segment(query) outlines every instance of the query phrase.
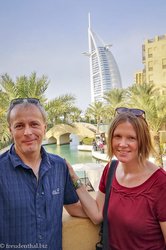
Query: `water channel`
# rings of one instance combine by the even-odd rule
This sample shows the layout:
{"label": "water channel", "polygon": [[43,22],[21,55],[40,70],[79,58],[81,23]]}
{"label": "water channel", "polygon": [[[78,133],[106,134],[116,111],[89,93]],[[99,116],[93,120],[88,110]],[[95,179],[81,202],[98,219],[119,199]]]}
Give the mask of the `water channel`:
{"label": "water channel", "polygon": [[61,146],[54,144],[46,145],[44,146],[46,150],[50,153],[56,154],[64,158],[73,165],[73,164],[80,163],[96,162],[96,159],[93,158],[91,154],[91,152],[85,151],[79,151],[77,150],[77,146],[79,143],[78,137],[75,135],[71,135],[71,140],[70,144],[62,145]]}

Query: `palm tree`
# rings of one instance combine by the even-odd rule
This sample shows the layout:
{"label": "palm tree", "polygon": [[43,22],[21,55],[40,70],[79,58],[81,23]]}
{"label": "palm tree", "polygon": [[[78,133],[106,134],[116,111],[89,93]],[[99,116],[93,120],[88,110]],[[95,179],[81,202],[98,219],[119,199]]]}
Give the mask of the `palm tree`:
{"label": "palm tree", "polygon": [[154,143],[155,151],[156,151],[155,156],[156,163],[162,166],[163,165],[160,138],[160,131],[162,127],[166,122],[166,96],[162,94],[159,88],[155,87],[155,85],[153,84],[147,84],[145,83],[140,85],[136,84],[129,88],[129,92],[128,93],[130,97],[130,105],[133,107],[139,108],[145,110],[146,114],[146,119],[149,125],[150,129],[151,130]]}
{"label": "palm tree", "polygon": [[49,124],[50,127],[58,123],[66,123],[69,117],[70,117],[70,113],[74,111],[72,110],[77,107],[74,106],[75,97],[71,95],[67,94],[66,94],[53,99],[48,102],[45,107],[48,114]]}
{"label": "palm tree", "polygon": [[47,77],[45,76],[44,75],[39,78],[37,78],[37,76],[35,72],[33,72],[29,77],[25,76],[21,76],[16,78],[16,83],[14,86],[14,92],[16,97],[32,97],[40,99],[40,102],[44,104],[46,101],[45,95],[45,91],[47,90],[49,82]]}
{"label": "palm tree", "polygon": [[8,74],[1,75],[0,84],[2,96],[1,97],[2,99],[7,97],[7,101],[9,102],[13,99],[15,98],[34,97],[40,99],[42,103],[43,102],[47,100],[46,99],[44,96],[45,92],[48,87],[49,82],[47,77],[43,75],[42,77],[38,78],[35,72],[34,72],[28,77],[24,75],[16,78],[16,82],[13,81]]}
{"label": "palm tree", "polygon": [[79,108],[75,107],[74,106],[71,110],[70,114],[69,115],[69,119],[73,122],[75,122],[80,121],[81,117],[80,116],[82,112]]}
{"label": "palm tree", "polygon": [[97,125],[97,133],[99,133],[99,125],[102,121],[105,114],[105,108],[103,103],[98,101],[97,101],[92,104],[90,104],[86,111],[86,117],[90,117],[95,120],[95,122]]}
{"label": "palm tree", "polygon": [[7,146],[11,140],[9,133],[8,127],[6,119],[6,113],[3,109],[2,111],[2,105],[0,109],[1,110],[0,113],[0,149]]}
{"label": "palm tree", "polygon": [[126,106],[126,101],[124,101],[128,99],[125,99],[126,92],[127,91],[123,89],[119,89],[115,88],[116,89],[113,89],[105,93],[104,98],[106,101],[107,116],[109,121],[111,120],[114,115],[115,111],[116,108],[122,106]]}
{"label": "palm tree", "polygon": [[49,83],[47,77],[43,75],[42,77],[38,78],[37,79],[36,73],[32,73],[29,77],[23,76],[17,77],[15,83],[8,74],[5,74],[0,77],[0,101],[1,105],[0,112],[0,125],[1,123],[0,132],[0,137],[1,145],[10,141],[10,138],[8,130],[8,126],[6,120],[6,112],[8,108],[9,104],[11,100],[17,98],[34,97],[40,99],[40,100],[43,104],[46,100],[45,96],[44,95]]}
{"label": "palm tree", "polygon": [[76,99],[73,95],[69,94],[65,94],[67,95],[63,95],[59,97],[60,100],[62,104],[61,110],[63,118],[63,122],[65,123],[68,122],[68,119],[72,110],[75,106],[74,107],[74,103]]}
{"label": "palm tree", "polygon": [[49,103],[46,103],[45,108],[47,112],[48,116],[48,121],[47,119],[48,127],[49,128],[50,128],[54,125],[60,123],[61,123],[61,119],[60,118],[62,114],[61,110],[62,104],[62,102],[58,99],[60,98],[56,98],[54,99],[53,99],[47,102]]}

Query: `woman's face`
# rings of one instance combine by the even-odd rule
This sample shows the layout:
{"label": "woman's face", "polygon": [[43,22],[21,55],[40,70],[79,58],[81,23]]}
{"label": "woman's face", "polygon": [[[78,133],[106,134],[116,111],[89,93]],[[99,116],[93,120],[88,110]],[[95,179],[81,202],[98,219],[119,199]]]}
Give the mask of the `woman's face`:
{"label": "woman's face", "polygon": [[127,121],[118,125],[114,131],[112,141],[112,145],[113,153],[117,158],[120,162],[125,163],[129,163],[133,162],[138,161],[138,142],[136,133],[131,123]]}

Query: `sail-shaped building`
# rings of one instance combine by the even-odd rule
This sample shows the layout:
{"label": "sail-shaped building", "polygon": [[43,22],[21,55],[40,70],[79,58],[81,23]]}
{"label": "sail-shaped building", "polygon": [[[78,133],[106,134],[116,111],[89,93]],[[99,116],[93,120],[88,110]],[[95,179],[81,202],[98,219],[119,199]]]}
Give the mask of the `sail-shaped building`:
{"label": "sail-shaped building", "polygon": [[89,57],[90,63],[90,70],[91,92],[91,102],[99,101],[103,102],[104,101],[103,97],[105,92],[106,92],[114,88],[122,88],[121,78],[119,70],[116,62],[113,55],[110,50],[111,45],[107,45],[100,39],[96,33],[92,31],[90,23],[90,13],[89,15],[89,22],[88,33],[89,47],[89,51],[90,52],[86,53]]}

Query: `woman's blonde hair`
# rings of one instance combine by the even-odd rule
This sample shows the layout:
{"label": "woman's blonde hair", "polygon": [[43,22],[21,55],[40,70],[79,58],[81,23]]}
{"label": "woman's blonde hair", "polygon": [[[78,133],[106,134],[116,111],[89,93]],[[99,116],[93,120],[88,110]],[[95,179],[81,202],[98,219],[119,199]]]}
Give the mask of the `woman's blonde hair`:
{"label": "woman's blonde hair", "polygon": [[141,163],[142,163],[147,159],[149,158],[150,154],[150,153],[154,152],[154,147],[153,149],[150,133],[147,122],[146,121],[142,116],[138,117],[131,113],[127,112],[125,113],[116,115],[116,116],[111,123],[108,131],[107,146],[108,152],[107,152],[110,159],[112,159],[112,158],[114,154],[112,146],[112,141],[114,133],[115,130],[118,125],[125,122],[129,122],[133,127],[136,133],[138,144],[138,158]]}

